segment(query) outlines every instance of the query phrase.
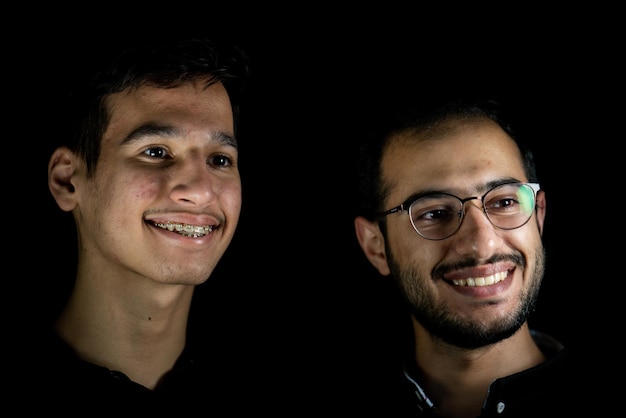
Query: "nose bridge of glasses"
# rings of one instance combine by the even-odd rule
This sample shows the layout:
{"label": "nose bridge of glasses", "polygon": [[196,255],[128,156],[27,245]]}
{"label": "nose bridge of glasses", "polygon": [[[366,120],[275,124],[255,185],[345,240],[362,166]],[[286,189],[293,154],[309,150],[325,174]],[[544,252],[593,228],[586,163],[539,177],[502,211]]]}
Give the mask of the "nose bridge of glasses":
{"label": "nose bridge of glasses", "polygon": [[462,199],[458,198],[461,203],[462,208],[462,212],[465,213],[466,211],[466,203],[473,200],[479,200],[479,204],[478,202],[473,205],[474,206],[482,211],[484,211],[484,204],[483,200],[484,199],[479,196],[472,196],[474,197],[470,197]]}
{"label": "nose bridge of glasses", "polygon": [[484,205],[484,198],[479,196],[475,196],[462,199],[458,198],[461,203],[461,210],[459,214],[459,224],[457,230],[460,226],[467,214],[468,206],[466,203],[473,201],[469,206],[471,207],[475,207],[482,215],[486,217],[489,223],[493,224],[493,222],[489,216],[486,209]]}

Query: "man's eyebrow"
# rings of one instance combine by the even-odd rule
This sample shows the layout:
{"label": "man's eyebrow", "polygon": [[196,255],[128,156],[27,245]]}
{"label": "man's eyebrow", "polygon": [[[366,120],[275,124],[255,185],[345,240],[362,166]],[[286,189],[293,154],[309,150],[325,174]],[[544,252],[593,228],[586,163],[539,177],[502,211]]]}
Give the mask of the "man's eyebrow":
{"label": "man's eyebrow", "polygon": [[157,136],[168,137],[175,136],[179,132],[177,128],[170,126],[161,125],[153,124],[146,124],[148,125],[143,125],[132,131],[129,135],[124,138],[123,143],[128,144],[146,137],[153,137]]}
{"label": "man's eyebrow", "polygon": [[223,131],[215,131],[212,136],[213,140],[222,144],[223,145],[230,146],[236,149],[238,148],[238,144],[236,139],[234,136],[227,133]]}
{"label": "man's eyebrow", "polygon": [[[148,137],[170,137],[182,134],[178,128],[168,125],[147,124],[139,127],[131,132],[123,141],[124,145]],[[215,141],[227,146],[238,148],[237,142],[234,136],[222,131],[213,131],[211,137],[212,141]]]}

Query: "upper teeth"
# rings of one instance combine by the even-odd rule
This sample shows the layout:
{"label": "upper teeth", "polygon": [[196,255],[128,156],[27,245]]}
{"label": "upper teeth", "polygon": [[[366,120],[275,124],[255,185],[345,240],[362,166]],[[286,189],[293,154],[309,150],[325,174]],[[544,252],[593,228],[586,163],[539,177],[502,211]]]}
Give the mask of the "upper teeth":
{"label": "upper teeth", "polygon": [[206,235],[211,232],[214,228],[214,226],[197,226],[188,224],[178,223],[173,223],[168,221],[167,223],[155,223],[155,225],[161,228],[166,229],[170,231],[175,231],[184,236],[191,237],[200,237]]}
{"label": "upper teeth", "polygon": [[507,271],[503,271],[490,276],[483,277],[452,280],[453,284],[460,286],[468,286],[472,287],[477,286],[483,286],[492,285],[497,283],[505,279],[507,275]]}

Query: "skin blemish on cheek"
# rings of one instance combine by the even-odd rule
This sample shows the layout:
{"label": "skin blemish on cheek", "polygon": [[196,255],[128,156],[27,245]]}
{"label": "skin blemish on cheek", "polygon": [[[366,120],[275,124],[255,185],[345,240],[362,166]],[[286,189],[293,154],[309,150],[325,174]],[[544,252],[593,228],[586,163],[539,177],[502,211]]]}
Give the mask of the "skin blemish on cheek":
{"label": "skin blemish on cheek", "polygon": [[136,198],[139,199],[144,199],[149,198],[155,195],[155,193],[151,191],[147,190],[139,190],[135,195]]}
{"label": "skin blemish on cheek", "polygon": [[136,198],[141,199],[149,199],[155,197],[159,192],[159,182],[155,181],[149,181],[151,182],[146,182],[137,186],[133,186],[136,190],[134,194]]}

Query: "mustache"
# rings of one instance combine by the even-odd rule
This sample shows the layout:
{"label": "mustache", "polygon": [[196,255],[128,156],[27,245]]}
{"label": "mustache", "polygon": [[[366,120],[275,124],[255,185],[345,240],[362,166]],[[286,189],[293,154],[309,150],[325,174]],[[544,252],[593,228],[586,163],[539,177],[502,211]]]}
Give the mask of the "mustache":
{"label": "mustache", "polygon": [[[449,272],[463,268],[476,267],[484,263],[479,262],[476,258],[468,257],[451,263],[438,264],[432,271],[432,277],[442,277]],[[494,263],[508,261],[513,263],[522,268],[526,266],[526,259],[520,252],[510,254],[495,254],[486,261],[488,263]]]}

